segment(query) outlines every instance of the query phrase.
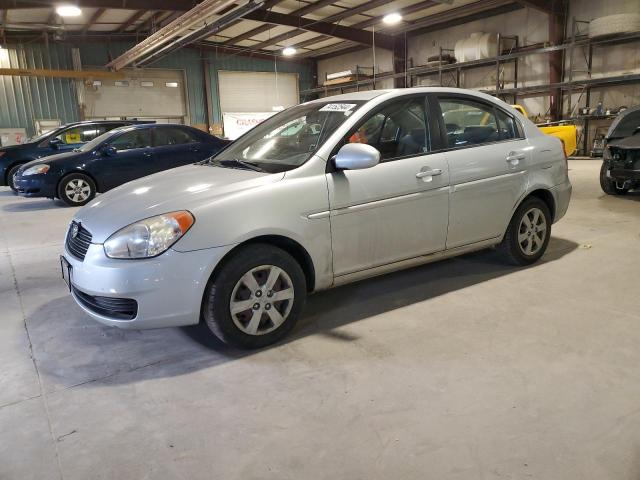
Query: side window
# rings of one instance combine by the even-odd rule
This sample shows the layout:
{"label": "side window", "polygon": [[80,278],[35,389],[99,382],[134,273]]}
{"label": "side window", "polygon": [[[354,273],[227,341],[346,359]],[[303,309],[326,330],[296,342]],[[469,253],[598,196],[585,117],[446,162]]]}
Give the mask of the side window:
{"label": "side window", "polygon": [[431,147],[430,136],[426,122],[426,118],[424,98],[413,98],[393,102],[368,118],[346,139],[346,143],[365,143],[373,146],[380,151],[382,162],[402,157],[419,155],[430,151]]}
{"label": "side window", "polygon": [[511,116],[504,112],[496,108],[496,114],[498,122],[499,135],[501,140],[504,140],[520,138],[520,135],[516,126],[515,121]]}
{"label": "side window", "polygon": [[88,125],[84,126],[74,127],[64,131],[55,137],[60,140],[62,144],[76,144],[85,143],[90,141],[106,132],[108,129],[103,125]]}
{"label": "side window", "polygon": [[181,129],[171,128],[158,128],[154,130],[154,146],[181,145],[181,144],[196,143],[201,141],[193,135],[191,133]]}
{"label": "side window", "polygon": [[121,135],[111,142],[110,146],[114,146],[117,151],[124,151],[133,149],[149,147],[151,145],[150,136],[150,129],[144,129],[142,130],[136,130],[130,131]]}
{"label": "side window", "polygon": [[[494,142],[502,139],[495,112],[493,106],[469,99],[440,99],[440,105],[446,130],[449,147],[459,147]],[[512,132],[514,126],[512,122]]]}

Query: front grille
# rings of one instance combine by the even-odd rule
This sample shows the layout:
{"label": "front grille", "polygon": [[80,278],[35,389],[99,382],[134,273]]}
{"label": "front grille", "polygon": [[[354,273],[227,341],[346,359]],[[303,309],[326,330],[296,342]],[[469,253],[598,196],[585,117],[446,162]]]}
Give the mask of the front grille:
{"label": "front grille", "polygon": [[[75,257],[83,261],[91,243],[92,237],[91,233],[87,230],[79,223],[74,221],[71,224],[66,236],[66,246],[69,252]],[[77,233],[74,237],[73,233],[77,225]]]}
{"label": "front grille", "polygon": [[121,320],[131,320],[135,318],[137,314],[138,306],[136,301],[132,299],[96,296],[89,295],[73,287],[73,292],[75,296],[82,305],[93,312],[100,315],[111,318]]}

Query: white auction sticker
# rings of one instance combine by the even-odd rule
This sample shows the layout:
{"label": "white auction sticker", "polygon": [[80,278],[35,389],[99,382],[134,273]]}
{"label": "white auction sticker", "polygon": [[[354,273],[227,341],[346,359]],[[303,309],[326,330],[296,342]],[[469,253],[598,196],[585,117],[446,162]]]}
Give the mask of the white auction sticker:
{"label": "white auction sticker", "polygon": [[356,104],[334,103],[333,103],[325,105],[319,111],[342,112],[347,112],[353,109],[356,105]]}

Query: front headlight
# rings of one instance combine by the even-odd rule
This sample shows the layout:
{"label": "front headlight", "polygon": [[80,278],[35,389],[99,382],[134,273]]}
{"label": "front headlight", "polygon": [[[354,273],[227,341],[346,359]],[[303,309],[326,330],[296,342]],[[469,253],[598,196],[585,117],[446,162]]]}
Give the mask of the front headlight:
{"label": "front headlight", "polygon": [[108,257],[116,259],[137,259],[154,257],[163,253],[179,240],[190,228],[195,222],[193,215],[187,211],[176,211],[148,218],[132,224],[116,232],[107,239],[104,244],[105,253]]}
{"label": "front headlight", "polygon": [[607,146],[605,146],[603,153],[603,159],[606,160],[611,160],[612,157],[611,154],[610,148]]}
{"label": "front headlight", "polygon": [[39,174],[44,174],[48,172],[50,168],[50,166],[46,164],[40,164],[42,165],[38,165],[27,168],[22,174],[24,176],[34,175]]}

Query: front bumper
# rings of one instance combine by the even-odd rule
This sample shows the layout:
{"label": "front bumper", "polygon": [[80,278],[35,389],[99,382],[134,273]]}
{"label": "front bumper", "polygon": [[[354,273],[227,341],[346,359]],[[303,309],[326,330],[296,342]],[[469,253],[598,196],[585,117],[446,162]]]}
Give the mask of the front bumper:
{"label": "front bumper", "polygon": [[[77,304],[88,314],[100,323],[121,328],[140,329],[180,326],[199,323],[201,303],[206,285],[214,268],[232,246],[215,248],[186,252],[178,252],[171,249],[156,258],[137,260],[117,260],[106,257],[102,244],[91,244],[83,261],[73,256],[65,247],[64,256],[72,268],[72,295]],[[133,319],[123,319],[121,315],[112,315],[91,307],[87,301],[80,298],[75,290],[86,295],[105,298],[136,300],[137,310]]]}
{"label": "front bumper", "polygon": [[554,198],[555,208],[554,223],[558,221],[566,214],[569,205],[572,192],[572,186],[568,178],[564,183],[554,186],[551,190],[552,194]]}
{"label": "front bumper", "polygon": [[640,170],[624,169],[617,168],[613,167],[609,172],[609,176],[614,180],[621,183],[629,180],[636,181],[640,180]]}
{"label": "front bumper", "polygon": [[43,197],[54,198],[56,195],[56,184],[45,174],[24,176],[17,174],[14,178],[14,184],[19,195],[26,197]]}

